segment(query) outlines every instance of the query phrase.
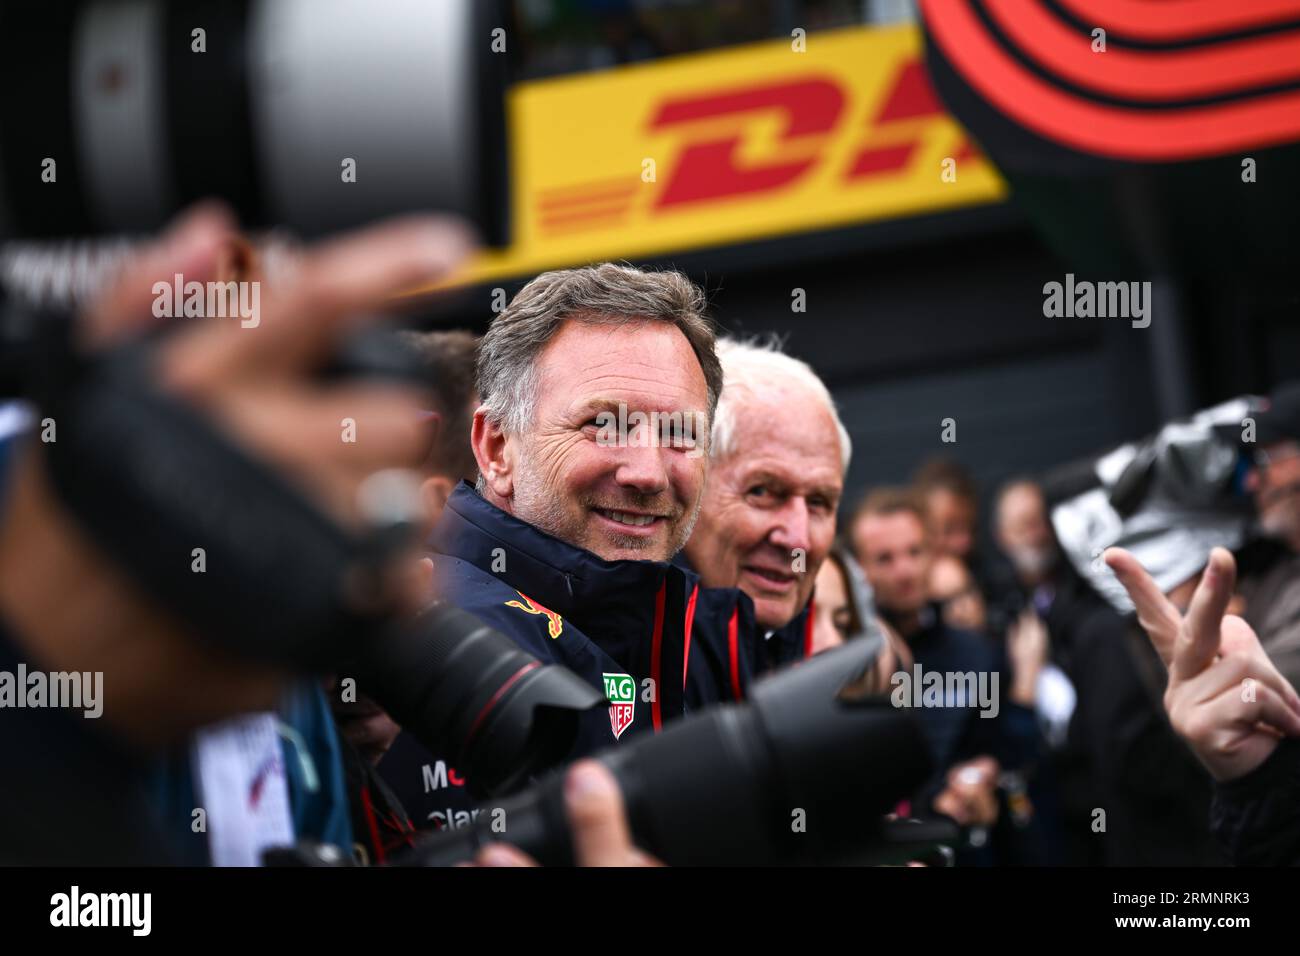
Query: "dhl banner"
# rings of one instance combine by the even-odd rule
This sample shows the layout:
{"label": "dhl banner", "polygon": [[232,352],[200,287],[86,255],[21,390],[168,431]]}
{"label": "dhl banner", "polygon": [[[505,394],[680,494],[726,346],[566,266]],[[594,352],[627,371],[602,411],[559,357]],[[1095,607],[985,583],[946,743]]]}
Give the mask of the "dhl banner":
{"label": "dhl banner", "polygon": [[511,92],[508,108],[512,139],[513,244],[505,251],[484,254],[459,282],[482,282],[598,260],[646,257],[998,201],[1007,194],[1004,182],[937,102],[923,68],[920,28],[906,25],[892,28],[854,28],[808,35],[803,53],[792,40],[781,40],[520,85]]}

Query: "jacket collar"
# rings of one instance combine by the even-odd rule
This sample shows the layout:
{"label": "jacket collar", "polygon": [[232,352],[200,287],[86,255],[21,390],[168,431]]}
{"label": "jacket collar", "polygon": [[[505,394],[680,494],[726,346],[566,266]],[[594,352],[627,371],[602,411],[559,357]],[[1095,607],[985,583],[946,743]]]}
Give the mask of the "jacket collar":
{"label": "jacket collar", "polygon": [[[781,663],[805,657],[809,641],[809,631],[815,598],[815,593],[787,624],[775,629],[755,627],[753,633],[754,646],[759,652],[767,642],[775,642],[775,650],[763,653]],[[699,577],[683,550],[673,559],[673,563],[695,579]],[[742,594],[743,590],[736,588],[710,590],[727,590]]]}
{"label": "jacket collar", "polygon": [[461,481],[450,497],[429,541],[433,550],[490,571],[504,553],[505,569],[499,577],[510,586],[540,601],[557,613],[578,620],[618,611],[621,618],[632,607],[646,608],[652,614],[656,595],[670,576],[680,580],[679,571],[667,562],[621,560],[608,561],[544,532],[486,501],[467,481]]}

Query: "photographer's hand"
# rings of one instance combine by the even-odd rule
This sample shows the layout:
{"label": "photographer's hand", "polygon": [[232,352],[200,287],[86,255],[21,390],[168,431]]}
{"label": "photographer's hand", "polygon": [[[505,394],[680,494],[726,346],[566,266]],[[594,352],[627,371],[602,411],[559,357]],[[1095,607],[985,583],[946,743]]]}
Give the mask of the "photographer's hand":
{"label": "photographer's hand", "polygon": [[1268,759],[1282,735],[1300,735],[1300,697],[1268,658],[1252,628],[1240,617],[1224,614],[1234,591],[1236,568],[1231,553],[1215,547],[1186,615],[1180,614],[1133,555],[1123,549],[1111,548],[1103,557],[1125,588],[1137,609],[1138,620],[1167,666],[1170,680],[1163,700],[1172,724],[1215,778],[1222,782],[1245,775]]}
{"label": "photographer's hand", "polygon": [[[585,760],[577,763],[568,771],[565,782],[566,805],[574,844],[575,863],[580,866],[602,867],[657,866],[663,865],[633,846],[624,810],[622,795],[614,776],[598,761]],[[475,861],[478,866],[537,866],[535,862],[524,853],[506,844],[493,844],[481,850]]]}
{"label": "photographer's hand", "polygon": [[[414,217],[363,231],[307,254],[292,281],[263,297],[262,319],[255,328],[216,318],[196,321],[160,345],[161,388],[197,407],[253,454],[276,467],[328,513],[345,525],[359,520],[355,489],[370,471],[415,463],[428,448],[418,421],[419,399],[412,390],[388,385],[322,385],[309,377],[314,362],[327,356],[339,338],[404,289],[446,276],[472,247],[463,228],[451,221]],[[101,671],[104,675],[105,719],[136,746],[158,746],[220,717],[273,705],[283,675],[236,660],[196,640],[99,552],[52,494],[37,441],[32,441],[16,463],[0,527],[0,613],[33,663],[54,670]],[[187,215],[84,316],[78,330],[84,348],[104,347],[160,320],[152,316],[153,285],[179,274],[200,282],[213,279],[218,253],[232,235],[232,222],[219,208],[203,207]],[[354,419],[358,441],[340,441],[340,419]]]}

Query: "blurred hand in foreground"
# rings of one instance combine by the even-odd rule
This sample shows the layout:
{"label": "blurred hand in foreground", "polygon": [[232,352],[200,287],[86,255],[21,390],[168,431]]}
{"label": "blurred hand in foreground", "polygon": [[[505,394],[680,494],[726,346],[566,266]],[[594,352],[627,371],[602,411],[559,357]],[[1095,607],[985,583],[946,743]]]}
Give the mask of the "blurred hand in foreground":
{"label": "blurred hand in foreground", "polygon": [[[262,298],[262,320],[252,328],[218,317],[193,320],[159,346],[160,389],[198,408],[247,451],[276,468],[328,514],[347,527],[360,519],[355,490],[369,472],[416,463],[428,446],[417,414],[423,399],[414,389],[383,384],[319,383],[311,373],[339,342],[403,290],[444,277],[464,260],[473,246],[464,228],[451,220],[413,217],[378,226],[327,243],[305,255],[294,275]],[[0,518],[0,613],[32,665],[54,670],[99,671],[104,673],[104,718],[129,742],[148,749],[179,739],[195,727],[232,714],[271,707],[286,676],[232,657],[198,640],[99,552],[52,493],[37,441],[31,441],[16,461]],[[107,348],[165,320],[153,316],[154,285],[181,274],[186,281],[212,281],[235,232],[232,220],[222,208],[204,204],[186,214],[78,319],[77,335],[83,352]],[[340,442],[340,420],[354,419],[358,441]]]}
{"label": "blurred hand in foreground", "polygon": [[[634,847],[625,814],[622,796],[616,780],[606,767],[594,760],[585,760],[574,764],[567,773],[565,784],[566,806],[573,838],[575,862],[580,866],[603,867],[629,867],[660,866],[664,865]],[[536,862],[517,849],[505,844],[492,844],[482,849],[474,862],[480,866],[538,866]]]}
{"label": "blurred hand in foreground", "polygon": [[1185,615],[1181,614],[1131,553],[1114,547],[1102,555],[1134,602],[1139,621],[1169,670],[1169,683],[1163,701],[1173,726],[1217,781],[1228,781],[1249,773],[1267,759],[1283,736],[1300,736],[1300,697],[1269,659],[1252,629],[1242,618],[1225,613],[1234,592],[1236,568],[1231,552],[1215,547]]}

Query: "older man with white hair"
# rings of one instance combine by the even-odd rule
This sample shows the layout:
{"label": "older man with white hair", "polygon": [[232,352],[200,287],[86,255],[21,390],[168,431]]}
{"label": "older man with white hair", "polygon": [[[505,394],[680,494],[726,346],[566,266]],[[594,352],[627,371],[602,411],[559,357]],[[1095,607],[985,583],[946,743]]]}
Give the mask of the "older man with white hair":
{"label": "older man with white hair", "polygon": [[[707,662],[726,677],[734,697],[743,697],[745,679],[810,654],[812,637],[811,597],[818,571],[832,546],[844,477],[850,461],[851,443],[827,388],[807,363],[781,352],[776,343],[720,339],[716,350],[723,369],[723,387],[714,418],[710,446],[711,465],[697,523],[683,554],[707,588],[739,588],[752,599],[756,628],[733,622],[734,639],[702,640],[693,647],[692,669],[697,658],[717,652],[718,659]],[[754,634],[749,647],[739,635]]]}

